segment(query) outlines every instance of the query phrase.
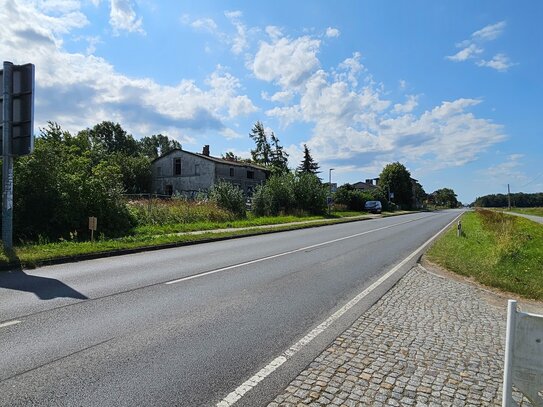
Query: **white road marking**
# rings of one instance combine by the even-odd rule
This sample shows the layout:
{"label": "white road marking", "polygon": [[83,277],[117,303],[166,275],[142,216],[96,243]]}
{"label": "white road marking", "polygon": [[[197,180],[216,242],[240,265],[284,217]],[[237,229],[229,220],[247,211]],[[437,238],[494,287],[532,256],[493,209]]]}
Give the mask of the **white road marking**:
{"label": "white road marking", "polygon": [[374,232],[387,229],[404,224],[413,222],[425,218],[419,218],[401,222],[396,224],[390,225],[367,231],[344,237],[324,242],[301,248],[277,254],[257,259],[242,263],[221,268],[186,277],[166,282],[167,285],[174,284],[190,280],[225,271],[261,262],[303,251],[334,243],[368,234]]}
{"label": "white road marking", "polygon": [[229,407],[233,405],[260,382],[273,372],[329,327],[333,323],[386,280],[394,274],[402,267],[418,255],[436,238],[444,231],[452,225],[461,215],[460,214],[442,229],[428,240],[398,264],[342,307],[291,347],[238,387],[219,402],[215,407]]}
{"label": "white road marking", "polygon": [[4,323],[0,323],[0,328],[6,327],[9,326],[18,324],[22,322],[23,321],[17,320],[12,320],[14,321],[9,321]]}

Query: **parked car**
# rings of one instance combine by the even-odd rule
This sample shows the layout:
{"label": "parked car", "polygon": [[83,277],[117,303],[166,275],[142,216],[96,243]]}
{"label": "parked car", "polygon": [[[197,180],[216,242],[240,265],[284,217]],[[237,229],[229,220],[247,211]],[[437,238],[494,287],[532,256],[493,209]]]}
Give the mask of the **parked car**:
{"label": "parked car", "polygon": [[368,212],[372,213],[376,213],[380,214],[382,211],[382,205],[380,201],[367,201],[365,204],[365,210]]}

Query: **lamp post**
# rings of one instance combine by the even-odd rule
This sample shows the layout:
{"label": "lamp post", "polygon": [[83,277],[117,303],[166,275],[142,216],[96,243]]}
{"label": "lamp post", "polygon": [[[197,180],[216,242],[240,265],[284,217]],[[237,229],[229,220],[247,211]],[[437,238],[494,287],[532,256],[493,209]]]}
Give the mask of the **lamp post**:
{"label": "lamp post", "polygon": [[334,169],[335,168],[330,168],[329,171],[329,194],[328,207],[328,211],[329,215],[331,214],[332,196],[332,182],[331,184],[332,176],[332,172]]}

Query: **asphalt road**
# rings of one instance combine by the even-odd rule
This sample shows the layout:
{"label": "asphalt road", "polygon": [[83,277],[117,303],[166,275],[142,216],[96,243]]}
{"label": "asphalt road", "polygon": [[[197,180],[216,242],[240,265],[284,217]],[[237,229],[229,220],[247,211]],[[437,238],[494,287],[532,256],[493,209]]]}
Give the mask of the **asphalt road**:
{"label": "asphalt road", "polygon": [[[122,406],[145,405],[168,406],[199,406],[214,405],[413,252],[458,215],[459,210],[423,213],[258,236],[205,244],[0,274],[0,405]],[[264,406],[302,369],[358,316],[394,284],[415,259],[362,300],[237,402],[236,406]]]}

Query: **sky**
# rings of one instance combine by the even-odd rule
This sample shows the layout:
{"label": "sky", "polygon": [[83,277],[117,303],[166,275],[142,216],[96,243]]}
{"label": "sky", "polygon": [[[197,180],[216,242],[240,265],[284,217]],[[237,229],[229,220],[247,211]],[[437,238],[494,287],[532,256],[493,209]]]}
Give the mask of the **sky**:
{"label": "sky", "polygon": [[210,144],[213,157],[230,151],[247,158],[254,145],[248,134],[256,121],[261,121],[269,132],[273,131],[287,150],[291,169],[299,165],[305,143],[318,163],[326,182],[333,167],[332,180],[340,185],[377,177],[386,164],[401,161],[429,193],[441,188],[452,188],[464,204],[486,194],[513,192],[543,192],[543,27],[543,1],[533,0],[519,3],[511,1],[432,0],[392,1],[253,1],[63,0],[0,0],[0,59],[18,64],[32,63],[36,66],[35,133],[50,120],[74,133],[106,120],[117,122],[136,138],[162,133],[179,141],[186,151],[201,152],[203,145]]}

